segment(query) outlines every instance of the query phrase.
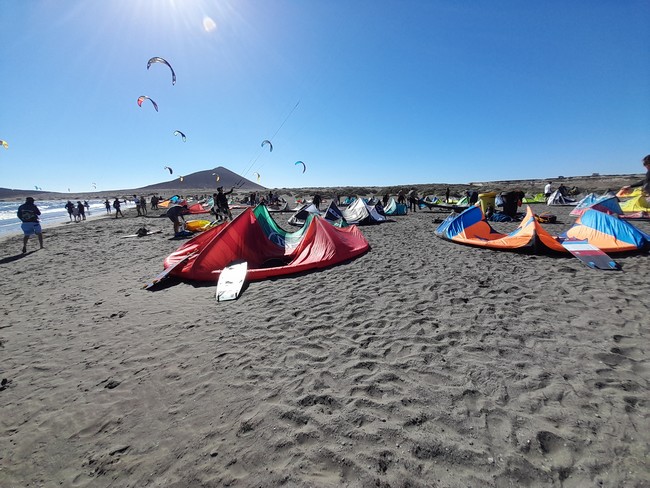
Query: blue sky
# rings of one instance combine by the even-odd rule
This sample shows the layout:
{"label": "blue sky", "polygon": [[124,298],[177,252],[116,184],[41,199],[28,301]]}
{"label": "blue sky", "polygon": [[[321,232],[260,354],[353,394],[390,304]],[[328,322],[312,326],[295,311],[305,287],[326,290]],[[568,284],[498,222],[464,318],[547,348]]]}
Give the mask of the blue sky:
{"label": "blue sky", "polygon": [[[82,191],[132,188],[170,179],[163,166],[171,166],[177,176],[222,165],[253,180],[270,187],[460,183],[475,181],[644,172],[640,159],[650,152],[650,1],[579,1],[325,0],[0,0],[0,139],[9,142],[9,150],[0,149],[0,187]],[[146,68],[148,58],[162,56],[173,65],[178,82],[172,87],[170,70],[159,64]],[[138,108],[138,96],[148,95],[158,103],[159,113],[148,103]],[[264,138],[273,140],[273,153],[260,147]],[[173,135],[174,129],[186,133],[186,143]],[[306,173],[293,163],[305,161]]]}

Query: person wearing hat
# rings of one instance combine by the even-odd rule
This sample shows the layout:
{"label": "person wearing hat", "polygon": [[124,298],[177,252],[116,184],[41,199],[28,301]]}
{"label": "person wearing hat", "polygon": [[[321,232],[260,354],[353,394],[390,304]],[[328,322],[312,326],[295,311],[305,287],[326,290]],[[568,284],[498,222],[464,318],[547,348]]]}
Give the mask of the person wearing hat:
{"label": "person wearing hat", "polygon": [[232,214],[229,208],[228,200],[226,196],[234,192],[234,186],[230,191],[223,193],[223,187],[217,187],[217,194],[213,195],[216,210],[225,216],[230,220],[232,220]]}
{"label": "person wearing hat", "polygon": [[37,235],[41,250],[44,246],[43,245],[42,229],[39,221],[40,211],[34,203],[34,199],[31,197],[27,197],[25,203],[20,206],[17,211],[17,217],[22,221],[21,228],[24,234],[22,253],[26,253],[26,246],[30,236],[33,234]]}

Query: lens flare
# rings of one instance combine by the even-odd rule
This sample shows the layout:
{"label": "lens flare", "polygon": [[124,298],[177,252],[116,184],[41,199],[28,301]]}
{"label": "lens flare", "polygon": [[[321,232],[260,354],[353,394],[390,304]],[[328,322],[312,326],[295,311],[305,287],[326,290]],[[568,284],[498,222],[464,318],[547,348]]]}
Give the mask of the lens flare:
{"label": "lens flare", "polygon": [[203,19],[203,27],[206,32],[211,32],[215,30],[217,26],[213,19],[207,16],[206,15]]}

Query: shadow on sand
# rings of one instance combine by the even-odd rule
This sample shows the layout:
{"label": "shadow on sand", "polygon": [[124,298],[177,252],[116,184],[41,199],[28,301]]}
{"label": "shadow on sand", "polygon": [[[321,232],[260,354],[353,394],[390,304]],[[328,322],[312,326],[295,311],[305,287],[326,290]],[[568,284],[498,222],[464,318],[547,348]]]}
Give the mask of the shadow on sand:
{"label": "shadow on sand", "polygon": [[11,256],[0,259],[0,265],[2,265],[19,260],[37,251],[35,249],[34,251],[30,251],[26,253],[20,253],[13,256]]}

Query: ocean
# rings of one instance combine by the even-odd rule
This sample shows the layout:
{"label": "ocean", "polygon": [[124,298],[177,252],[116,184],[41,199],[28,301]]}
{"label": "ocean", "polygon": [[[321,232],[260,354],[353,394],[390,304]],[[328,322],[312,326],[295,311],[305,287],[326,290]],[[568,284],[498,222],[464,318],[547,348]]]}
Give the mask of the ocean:
{"label": "ocean", "polygon": [[[64,207],[68,200],[43,200],[34,202],[41,212],[40,220],[42,228],[46,229],[48,225],[61,223],[69,221],[68,211]],[[0,202],[0,236],[4,236],[23,233],[20,227],[21,222],[17,217],[17,209],[24,201],[19,202]],[[106,215],[104,200],[88,200],[90,208],[86,210],[86,215],[91,217],[99,215]],[[122,208],[134,208],[133,202],[122,203]],[[114,208],[110,210],[114,213]]]}

